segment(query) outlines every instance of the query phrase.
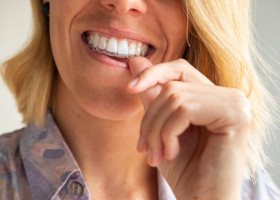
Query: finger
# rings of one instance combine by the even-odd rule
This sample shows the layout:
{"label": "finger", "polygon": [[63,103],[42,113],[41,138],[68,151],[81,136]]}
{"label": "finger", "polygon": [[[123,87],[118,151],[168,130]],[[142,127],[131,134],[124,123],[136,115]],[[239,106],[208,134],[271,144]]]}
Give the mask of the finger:
{"label": "finger", "polygon": [[[144,128],[147,128],[150,123],[154,120],[158,119],[159,121],[163,121],[162,119],[166,116],[162,113],[165,112],[166,108],[170,107],[175,106],[174,109],[178,109],[177,108],[178,105],[174,105],[179,98],[184,98],[180,101],[176,103],[180,104],[184,104],[183,103],[182,101],[186,101],[187,99],[194,98],[191,96],[198,96],[202,94],[206,94],[207,90],[203,88],[198,88],[202,91],[199,91],[197,86],[195,84],[191,84],[178,81],[170,81],[164,85],[160,93],[156,98],[151,104],[149,108],[146,110],[145,114],[142,119],[141,128],[141,133],[145,133],[148,131]],[[144,137],[147,135],[143,135]]]}
{"label": "finger", "polygon": [[[221,132],[221,129],[232,124],[237,119],[235,118],[240,118],[239,113],[238,105],[237,103],[237,107],[232,104],[234,97],[228,93],[228,89],[221,87],[217,87],[214,89],[210,86],[196,85],[190,84],[189,88],[194,87],[195,89],[190,89],[189,94],[190,97],[186,102],[182,103],[180,107],[178,112],[186,112],[186,119],[192,124],[198,126],[205,126],[210,132],[217,133]],[[161,130],[165,131],[165,127]],[[170,122],[169,126],[173,125]]]}
{"label": "finger", "polygon": [[[161,132],[161,128],[170,115],[175,111],[181,103],[183,101],[185,101],[182,97],[177,94],[173,94],[169,96],[167,100],[162,103],[160,101],[160,105],[157,105],[158,109],[158,111],[154,113],[149,109],[150,112],[144,114],[147,116],[144,121],[142,121],[144,125],[142,129],[144,133],[146,140],[148,144],[149,152],[148,151],[149,158],[150,156],[149,162],[157,165],[161,159],[162,155],[161,153],[163,148],[161,147],[163,146],[162,141]],[[154,117],[149,117],[152,115]],[[148,114],[151,112],[151,115]],[[157,101],[154,102],[157,103]],[[153,108],[153,106],[150,107]]]}
{"label": "finger", "polygon": [[148,160],[148,164],[153,167],[155,167],[159,165],[160,161],[161,161],[164,154],[163,149],[163,143],[160,134],[152,134],[149,136],[149,140],[147,140],[148,145],[148,157],[147,155]]}
{"label": "finger", "polygon": [[[142,119],[141,123],[140,132],[140,136],[137,149],[140,153],[146,153],[148,149],[147,148],[148,145],[147,140],[147,133],[149,132],[147,128],[152,120],[159,111],[159,110],[162,106],[162,105],[166,100],[168,96],[168,93],[162,90],[161,90],[160,94],[155,98],[155,100],[151,102],[149,107],[146,110],[145,108],[145,113]],[[144,97],[143,99],[145,99]]]}
{"label": "finger", "polygon": [[162,86],[161,85],[157,85],[153,87],[140,94],[140,97],[144,107],[144,110],[147,111],[147,110],[151,105],[152,103],[157,97],[160,93],[162,89]]}
{"label": "finger", "polygon": [[[129,59],[129,65],[132,76],[133,77],[137,77],[138,74],[145,69],[146,69],[152,66],[153,64],[147,59],[143,57],[137,57]],[[157,97],[160,92],[162,88],[162,86],[160,85],[155,85],[155,86],[150,88],[141,94],[140,95],[143,105],[145,110],[147,110],[153,100]],[[129,89],[128,87],[128,91],[129,93]]]}
{"label": "finger", "polygon": [[171,114],[162,127],[161,131],[162,139],[164,147],[164,155],[165,159],[169,160],[173,160],[178,154],[180,150],[179,138],[178,137],[186,131],[190,125],[190,121],[188,120],[189,114],[188,109],[186,109],[185,105],[184,107],[180,106],[176,111]]}
{"label": "finger", "polygon": [[139,141],[138,139],[137,151],[140,153],[147,153],[148,149],[148,144],[146,138],[142,135],[140,133]]}
{"label": "finger", "polygon": [[[180,105],[182,101],[186,101],[187,99],[192,97],[192,93],[198,91],[191,91],[194,85],[177,81],[172,81],[164,85],[164,86],[161,92],[146,111],[142,119],[140,131],[140,136],[137,149],[140,153],[147,153],[147,141],[146,143],[148,133],[153,132],[158,133],[162,124],[167,118],[170,113],[171,112],[177,109],[178,105]],[[184,99],[178,102],[180,95]]]}
{"label": "finger", "polygon": [[[146,110],[145,114],[142,119],[140,132],[143,137],[146,137],[147,129],[148,125],[159,111],[160,109],[164,109],[162,106],[166,100],[167,100],[169,95],[171,95],[172,89],[169,89],[171,86],[170,87],[171,83],[168,83],[168,86],[166,86],[162,89],[160,93],[155,99],[152,103],[151,101],[149,108]],[[167,87],[168,89],[166,89]]]}
{"label": "finger", "polygon": [[[142,72],[138,74],[138,80],[136,84],[132,87],[130,84],[129,91],[133,93],[134,92],[136,93],[144,91],[149,88],[152,87],[157,84],[164,84],[170,81],[177,81],[197,83],[210,85],[214,85],[211,81],[196,69],[187,62],[186,60],[182,59],[178,59],[173,61],[156,65],[150,66],[149,68],[145,68]],[[139,68],[134,65],[129,66],[132,68]]]}
{"label": "finger", "polygon": [[[156,119],[164,117],[166,115],[158,114],[160,115],[157,114],[161,111],[163,112],[169,105],[173,105],[173,101],[172,103],[168,101],[168,103],[165,103],[169,97],[177,91],[180,91],[180,93],[184,93],[184,96],[189,95],[190,95],[188,91],[192,86],[187,87],[186,83],[181,82],[177,81],[172,81],[164,85],[164,87],[156,98],[151,104],[146,111],[145,114],[142,119],[140,131],[140,136],[137,149],[140,153],[146,153],[147,149],[146,141],[146,137],[148,132],[147,129],[153,120]],[[162,105],[165,104],[165,106]],[[174,95],[173,98],[174,100]],[[162,121],[164,120],[159,120]]]}

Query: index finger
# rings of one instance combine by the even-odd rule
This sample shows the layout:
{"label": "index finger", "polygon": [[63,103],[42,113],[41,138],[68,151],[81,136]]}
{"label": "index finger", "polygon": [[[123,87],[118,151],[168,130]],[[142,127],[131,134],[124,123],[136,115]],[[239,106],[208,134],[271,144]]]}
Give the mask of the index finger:
{"label": "index finger", "polygon": [[138,80],[137,84],[132,87],[130,87],[131,90],[137,92],[143,91],[158,84],[164,84],[170,81],[177,81],[197,83],[201,84],[214,85],[210,80],[194,67],[188,62],[186,60],[182,59],[178,59],[176,60],[164,63],[157,64],[145,69],[139,74],[138,75]]}

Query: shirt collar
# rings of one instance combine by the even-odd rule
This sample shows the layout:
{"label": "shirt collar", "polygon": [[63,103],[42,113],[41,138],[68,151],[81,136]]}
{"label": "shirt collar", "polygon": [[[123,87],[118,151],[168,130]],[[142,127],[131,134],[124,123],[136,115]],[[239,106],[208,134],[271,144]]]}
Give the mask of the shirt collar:
{"label": "shirt collar", "polygon": [[61,134],[50,112],[47,112],[44,127],[38,127],[33,124],[28,125],[23,135],[20,140],[20,151],[27,178],[30,185],[31,192],[34,199],[52,199],[52,197],[56,195],[66,182],[71,175],[80,170],[73,156]]}
{"label": "shirt collar", "polygon": [[[48,111],[46,115],[44,127],[38,127],[33,124],[28,125],[20,140],[20,151],[27,178],[30,185],[32,195],[34,199],[51,199],[59,193],[61,189],[66,183],[70,176],[78,173],[82,181],[84,181],[84,179],[80,169],[75,159],[63,137],[50,111]],[[176,198],[168,184],[159,171],[157,169],[158,181],[158,190],[159,200],[175,200]],[[88,188],[84,182],[85,192],[89,197]]]}
{"label": "shirt collar", "polygon": [[158,184],[158,194],[159,200],[176,200],[176,198],[172,190],[163,176],[160,172],[161,171],[157,170]]}

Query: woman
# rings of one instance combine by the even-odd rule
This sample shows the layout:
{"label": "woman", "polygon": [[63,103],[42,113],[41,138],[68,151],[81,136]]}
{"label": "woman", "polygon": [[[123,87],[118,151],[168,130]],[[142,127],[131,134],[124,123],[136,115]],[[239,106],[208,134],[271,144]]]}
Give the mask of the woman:
{"label": "woman", "polygon": [[261,142],[265,135],[264,126],[269,118],[265,118],[267,93],[260,83],[253,67],[251,54],[253,46],[250,29],[250,0],[230,1],[214,0],[204,1],[190,0],[186,1],[92,0],[76,0],[68,1],[52,0],[46,1],[32,0],[34,19],[34,33],[30,43],[22,52],[5,63],[3,74],[4,79],[15,95],[19,110],[23,115],[26,128],[1,136],[1,199],[180,199],[279,199],[279,192],[260,164]]}

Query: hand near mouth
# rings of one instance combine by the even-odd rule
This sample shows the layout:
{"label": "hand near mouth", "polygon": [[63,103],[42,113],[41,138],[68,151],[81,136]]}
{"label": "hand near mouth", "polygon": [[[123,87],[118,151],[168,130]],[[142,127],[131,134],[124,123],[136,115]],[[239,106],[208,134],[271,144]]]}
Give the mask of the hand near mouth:
{"label": "hand near mouth", "polygon": [[250,103],[246,96],[240,91],[236,89],[217,86],[192,66],[185,59],[180,59],[165,63],[154,65],[147,59],[143,57],[138,57],[129,59],[129,65],[133,78],[138,78],[137,84],[133,87],[127,86],[128,93],[139,93],[146,111],[141,123],[141,128],[139,141],[137,150],[142,153],[147,153],[148,163],[150,166],[158,168],[169,184],[178,200],[183,199],[201,199],[236,200],[241,198],[241,187],[243,171],[247,149],[248,137],[250,133],[251,117]]}

